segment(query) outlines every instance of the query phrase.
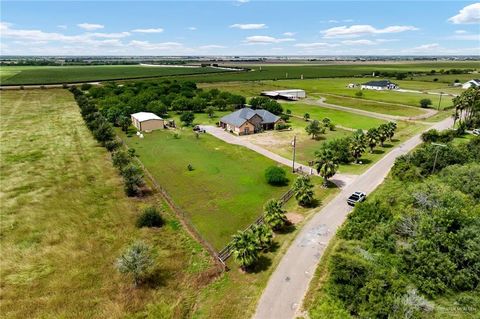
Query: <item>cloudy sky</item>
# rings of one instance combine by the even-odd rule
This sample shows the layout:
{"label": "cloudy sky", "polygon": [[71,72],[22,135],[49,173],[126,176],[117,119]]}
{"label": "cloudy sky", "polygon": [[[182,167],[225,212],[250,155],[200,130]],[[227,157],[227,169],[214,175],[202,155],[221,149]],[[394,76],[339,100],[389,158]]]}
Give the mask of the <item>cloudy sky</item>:
{"label": "cloudy sky", "polygon": [[32,1],[1,1],[0,48],[2,55],[361,55],[435,55],[480,55],[480,3],[459,1],[316,1],[271,1],[238,0],[234,1],[119,1]]}

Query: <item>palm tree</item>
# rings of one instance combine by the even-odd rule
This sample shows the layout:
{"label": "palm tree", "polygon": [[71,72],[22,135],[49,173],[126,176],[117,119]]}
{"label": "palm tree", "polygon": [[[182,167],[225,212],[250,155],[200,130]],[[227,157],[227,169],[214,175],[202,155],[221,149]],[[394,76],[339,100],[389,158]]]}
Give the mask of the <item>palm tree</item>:
{"label": "palm tree", "polygon": [[385,146],[384,145],[385,140],[388,138],[388,125],[386,124],[381,124],[377,130],[378,134],[378,139],[380,143],[381,147]]}
{"label": "palm tree", "polygon": [[368,145],[370,149],[370,153],[373,153],[374,149],[378,142],[378,131],[376,128],[372,128],[368,130],[366,134],[366,140]]}
{"label": "palm tree", "polygon": [[288,221],[287,217],[285,216],[285,212],[282,208],[282,205],[280,201],[274,199],[270,199],[264,206],[264,220],[266,224],[270,226],[274,230],[280,230],[285,226]]}
{"label": "palm tree", "polygon": [[263,251],[267,250],[271,247],[273,240],[273,232],[271,228],[266,224],[255,224],[251,229],[253,236],[253,238],[257,246],[258,250],[263,250]]}
{"label": "palm tree", "polygon": [[297,202],[302,206],[310,206],[314,199],[313,196],[314,194],[313,189],[313,185],[310,180],[311,179],[307,176],[299,176],[294,183],[292,188],[294,192]]}
{"label": "palm tree", "polygon": [[350,146],[350,151],[355,160],[355,163],[358,163],[360,158],[365,151],[366,149],[366,139],[365,135],[362,130],[358,130],[351,138],[349,148]]}
{"label": "palm tree", "polygon": [[314,166],[319,174],[324,179],[323,186],[327,187],[329,178],[334,176],[338,168],[338,159],[335,157],[333,151],[327,148],[322,149],[322,150],[315,153],[316,158],[314,164]]}
{"label": "palm tree", "polygon": [[245,270],[252,265],[258,260],[258,249],[257,244],[254,238],[252,231],[238,231],[233,237],[232,246],[232,250],[234,257],[235,262],[241,267],[241,269]]}
{"label": "palm tree", "polygon": [[390,141],[392,141],[392,139],[394,135],[397,128],[397,123],[393,122],[388,122],[387,125],[388,131],[387,129],[387,134]]}

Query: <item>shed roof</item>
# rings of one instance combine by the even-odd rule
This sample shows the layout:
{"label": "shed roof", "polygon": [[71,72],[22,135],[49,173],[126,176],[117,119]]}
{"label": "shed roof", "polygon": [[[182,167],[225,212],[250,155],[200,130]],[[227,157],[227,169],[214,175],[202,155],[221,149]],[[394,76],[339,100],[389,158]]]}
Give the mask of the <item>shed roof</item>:
{"label": "shed roof", "polygon": [[368,86],[385,87],[389,85],[396,85],[396,84],[388,80],[381,80],[377,81],[372,81],[362,84]]}
{"label": "shed roof", "polygon": [[135,118],[137,121],[142,122],[150,120],[162,120],[162,118],[153,113],[149,112],[138,112],[130,115]]}
{"label": "shed roof", "polygon": [[262,120],[262,124],[274,123],[281,118],[266,110],[260,109],[254,110],[250,108],[243,108],[236,111],[221,118],[220,121],[232,125],[239,127],[256,115],[260,116]]}

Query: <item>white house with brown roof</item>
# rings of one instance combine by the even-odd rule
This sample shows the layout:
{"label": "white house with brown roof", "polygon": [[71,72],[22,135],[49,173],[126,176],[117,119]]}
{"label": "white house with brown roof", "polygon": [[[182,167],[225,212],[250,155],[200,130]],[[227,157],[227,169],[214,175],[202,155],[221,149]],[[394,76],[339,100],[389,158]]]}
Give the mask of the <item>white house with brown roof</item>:
{"label": "white house with brown roof", "polygon": [[164,120],[160,117],[153,113],[149,112],[139,112],[137,113],[131,114],[131,116],[132,124],[140,131],[150,131],[158,129],[163,129],[164,127]]}
{"label": "white house with brown roof", "polygon": [[473,79],[469,81],[463,84],[462,83],[462,88],[465,89],[467,89],[471,87],[480,87],[480,79]]}

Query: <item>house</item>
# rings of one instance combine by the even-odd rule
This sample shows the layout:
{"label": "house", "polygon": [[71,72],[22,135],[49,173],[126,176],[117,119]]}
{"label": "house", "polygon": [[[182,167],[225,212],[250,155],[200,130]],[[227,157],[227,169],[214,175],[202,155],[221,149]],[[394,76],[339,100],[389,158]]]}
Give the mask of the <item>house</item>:
{"label": "house", "polygon": [[225,129],[237,135],[246,135],[255,133],[264,130],[269,130],[274,129],[276,124],[283,123],[285,122],[279,117],[266,110],[260,109],[254,110],[250,108],[243,108],[225,116],[220,119],[220,126]]}
{"label": "house", "polygon": [[357,86],[353,83],[349,83],[347,86],[347,88],[354,88]]}
{"label": "house", "polygon": [[306,94],[304,90],[298,89],[290,89],[292,90],[287,90],[267,91],[261,92],[261,95],[264,96],[270,97],[276,99],[299,100],[298,99],[307,97],[306,96]]}
{"label": "house", "polygon": [[150,131],[164,128],[164,120],[160,117],[153,113],[147,112],[139,112],[137,113],[131,114],[131,116],[132,124],[140,131]]}
{"label": "house", "polygon": [[389,90],[398,89],[398,85],[388,80],[382,80],[378,81],[372,81],[365,83],[361,85],[361,89],[378,90]]}
{"label": "house", "polygon": [[480,87],[480,79],[473,79],[469,81],[463,84],[462,83],[462,88],[465,89],[467,89],[471,87]]}

